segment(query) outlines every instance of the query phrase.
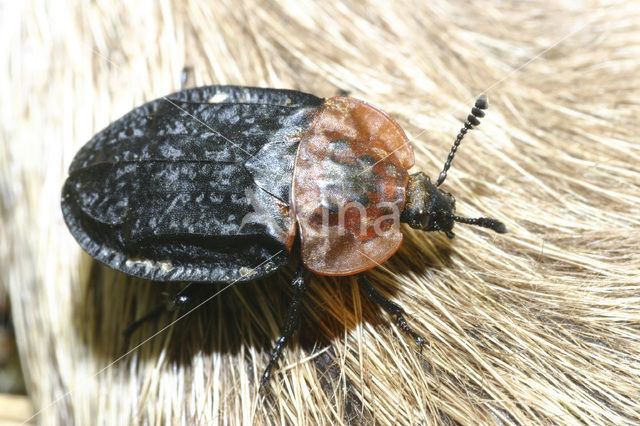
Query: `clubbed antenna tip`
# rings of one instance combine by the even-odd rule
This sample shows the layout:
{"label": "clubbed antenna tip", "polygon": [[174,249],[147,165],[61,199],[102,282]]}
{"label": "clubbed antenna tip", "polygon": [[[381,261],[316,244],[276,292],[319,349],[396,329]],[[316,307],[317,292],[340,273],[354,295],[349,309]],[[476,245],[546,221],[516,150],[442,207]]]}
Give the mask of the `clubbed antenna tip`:
{"label": "clubbed antenna tip", "polygon": [[488,103],[488,99],[486,95],[485,94],[481,94],[476,101],[475,106],[475,107],[480,109],[483,110],[487,109],[489,104]]}
{"label": "clubbed antenna tip", "polygon": [[474,126],[478,126],[480,123],[479,119],[485,116],[484,110],[488,108],[488,100],[486,95],[482,94],[477,99],[474,106],[471,110],[471,114],[467,116],[467,121],[465,122],[463,127],[458,134],[443,168],[442,172],[441,172],[437,181],[436,186],[440,186],[445,180],[452,161],[461,142],[468,131]]}
{"label": "clubbed antenna tip", "polygon": [[502,234],[507,233],[507,229],[505,225],[501,222],[495,219],[483,217],[477,218],[469,218],[452,215],[453,220],[457,222],[462,223],[479,226],[491,229],[496,232]]}

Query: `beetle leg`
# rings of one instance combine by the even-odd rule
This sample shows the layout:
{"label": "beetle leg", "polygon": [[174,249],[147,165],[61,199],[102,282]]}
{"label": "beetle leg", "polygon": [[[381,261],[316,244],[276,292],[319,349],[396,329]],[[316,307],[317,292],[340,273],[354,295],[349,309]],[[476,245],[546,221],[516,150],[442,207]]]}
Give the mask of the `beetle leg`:
{"label": "beetle leg", "polygon": [[129,336],[143,324],[148,321],[157,318],[164,312],[184,311],[193,306],[202,299],[202,297],[199,286],[196,286],[190,283],[179,291],[176,295],[170,298],[169,297],[162,303],[158,305],[142,317],[130,323],[122,333],[125,337]]}
{"label": "beetle leg", "polygon": [[294,289],[293,297],[289,304],[286,315],[282,331],[282,336],[277,340],[269,362],[265,370],[259,386],[263,389],[270,379],[272,370],[281,355],[283,349],[296,329],[299,321],[302,298],[307,287],[307,283],[303,275],[303,268],[300,264],[291,285]]}
{"label": "beetle leg", "polygon": [[380,306],[392,316],[395,318],[397,325],[414,339],[421,349],[426,344],[426,340],[415,332],[407,323],[403,315],[405,312],[401,306],[389,300],[376,289],[369,281],[364,274],[360,274],[358,280],[359,284],[374,302]]}
{"label": "beetle leg", "polygon": [[125,329],[122,333],[126,338],[132,335],[134,331],[138,329],[141,325],[148,321],[158,317],[163,312],[166,310],[165,304],[160,304],[154,308],[149,312],[142,317],[130,323]]}

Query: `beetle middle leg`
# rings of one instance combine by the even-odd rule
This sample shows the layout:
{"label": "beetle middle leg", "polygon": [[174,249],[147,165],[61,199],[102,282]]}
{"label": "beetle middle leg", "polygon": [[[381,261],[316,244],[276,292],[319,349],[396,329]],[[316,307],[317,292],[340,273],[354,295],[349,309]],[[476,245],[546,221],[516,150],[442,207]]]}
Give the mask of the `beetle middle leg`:
{"label": "beetle middle leg", "polygon": [[174,297],[167,297],[165,301],[155,307],[145,315],[129,324],[123,332],[126,337],[130,336],[137,329],[146,322],[154,319],[158,317],[165,311],[171,312],[180,311],[185,311],[203,301],[206,296],[200,286],[194,285],[190,283],[179,291]]}
{"label": "beetle middle leg", "polygon": [[291,285],[294,289],[293,297],[289,304],[286,315],[282,331],[282,336],[277,340],[269,362],[264,372],[259,387],[264,388],[271,376],[272,370],[280,357],[283,349],[296,329],[299,321],[301,306],[301,302],[307,286],[307,281],[304,276],[304,269],[300,263]]}
{"label": "beetle middle leg", "polygon": [[426,344],[426,340],[414,331],[408,324],[405,319],[403,314],[405,313],[404,309],[399,305],[389,300],[376,289],[369,281],[363,273],[358,278],[358,283],[365,291],[374,302],[380,306],[392,316],[395,318],[397,325],[414,339],[421,349]]}

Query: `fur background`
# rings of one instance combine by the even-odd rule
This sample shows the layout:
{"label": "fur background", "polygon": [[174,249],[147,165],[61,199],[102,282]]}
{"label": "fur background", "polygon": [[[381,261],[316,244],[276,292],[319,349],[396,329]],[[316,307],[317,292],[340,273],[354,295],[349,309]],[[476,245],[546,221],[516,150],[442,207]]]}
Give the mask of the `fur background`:
{"label": "fur background", "polygon": [[[640,10],[637,2],[355,1],[139,1],[120,4],[104,0],[12,1],[0,1],[0,142],[0,286],[9,293],[28,392],[42,424],[517,424],[636,423],[640,421]],[[230,287],[206,306],[166,330],[170,314],[146,325],[127,342],[120,335],[125,326],[160,300],[170,286],[133,279],[99,265],[84,254],[66,228],[60,212],[60,190],[74,153],[95,133],[137,105],[177,90],[183,66],[194,68],[192,85],[230,84],[293,88],[329,98],[344,91],[383,109],[400,122],[415,146],[417,167],[435,179],[476,95],[488,93],[491,105],[482,125],[465,139],[444,186],[456,196],[459,214],[493,216],[505,222],[510,232],[504,236],[470,226],[456,226],[456,239],[406,229],[403,247],[392,259],[368,274],[375,285],[406,309],[409,321],[429,342],[422,352],[358,288],[354,279],[313,278],[306,298],[300,328],[276,370],[270,389],[262,401],[255,387],[279,330],[289,293],[290,270],[258,282]]]}

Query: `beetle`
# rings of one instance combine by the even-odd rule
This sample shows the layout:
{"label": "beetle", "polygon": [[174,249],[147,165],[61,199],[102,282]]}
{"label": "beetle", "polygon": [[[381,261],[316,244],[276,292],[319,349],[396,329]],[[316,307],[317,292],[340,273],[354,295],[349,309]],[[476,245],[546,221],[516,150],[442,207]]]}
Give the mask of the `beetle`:
{"label": "beetle", "polygon": [[[67,226],[81,247],[97,260],[125,274],[153,281],[231,283],[261,279],[287,264],[297,237],[300,241],[301,261],[291,282],[295,292],[286,312],[282,336],[277,341],[260,384],[266,384],[282,351],[297,326],[303,296],[308,280],[305,270],[321,275],[340,276],[359,274],[358,282],[370,297],[396,319],[397,324],[421,346],[426,342],[407,325],[402,307],[384,297],[361,273],[378,265],[395,253],[402,241],[400,222],[424,231],[441,231],[452,239],[454,222],[478,225],[504,234],[506,226],[493,218],[466,218],[455,215],[455,197],[440,188],[465,133],[478,124],[488,104],[484,96],[479,97],[456,139],[436,184],[423,173],[408,174],[415,161],[412,147],[402,128],[387,114],[368,103],[349,97],[322,98],[294,90],[215,85],[184,90],[141,105],[106,127],[79,150],[71,164],[62,191],[62,212]],[[183,309],[195,299],[189,285],[168,304],[168,309]],[[159,306],[127,328],[126,334],[164,309]]]}

